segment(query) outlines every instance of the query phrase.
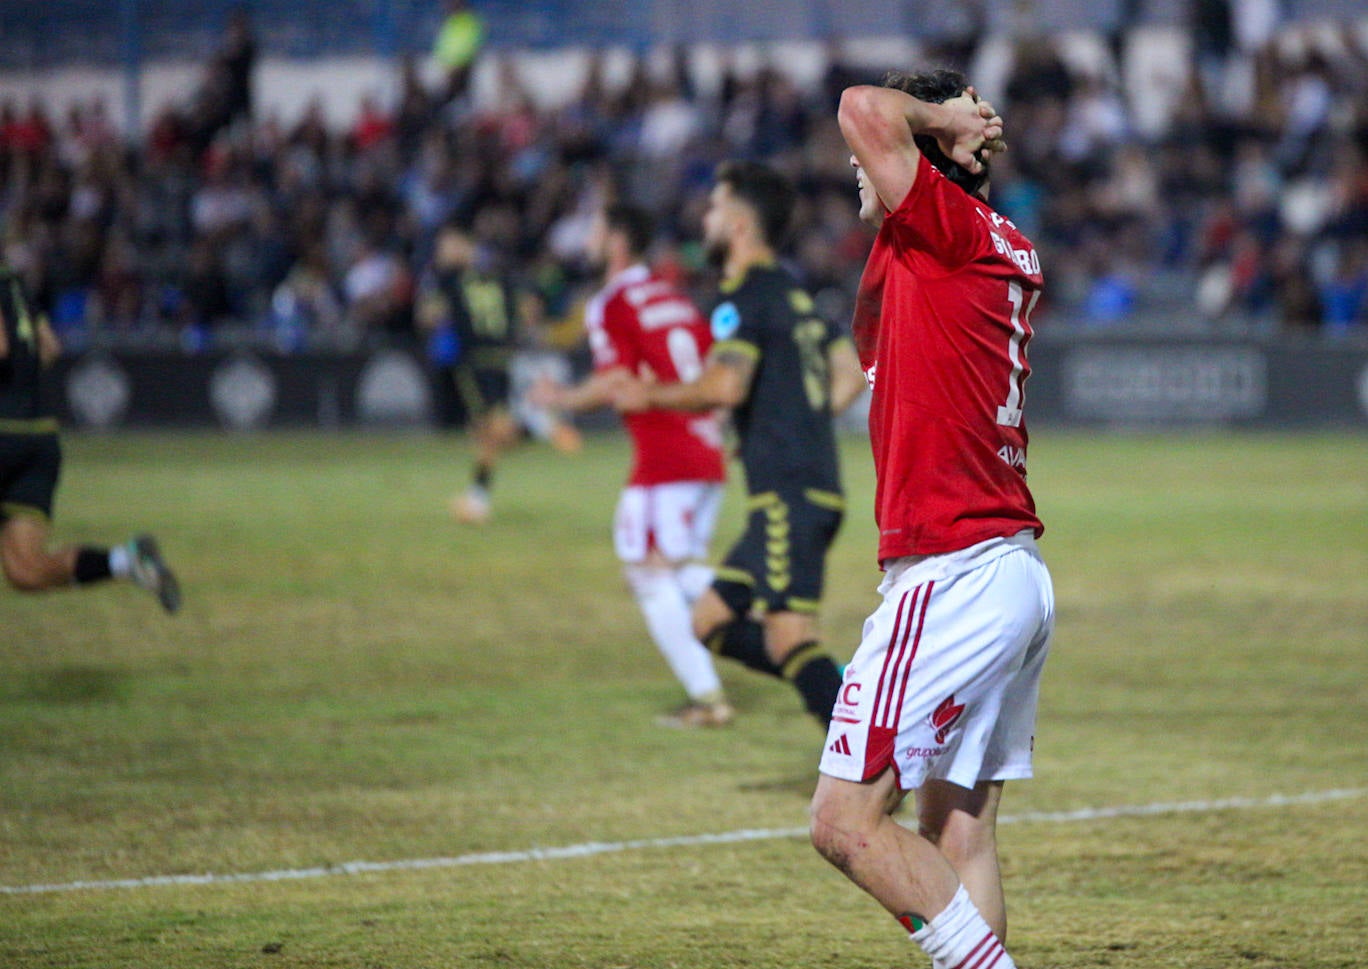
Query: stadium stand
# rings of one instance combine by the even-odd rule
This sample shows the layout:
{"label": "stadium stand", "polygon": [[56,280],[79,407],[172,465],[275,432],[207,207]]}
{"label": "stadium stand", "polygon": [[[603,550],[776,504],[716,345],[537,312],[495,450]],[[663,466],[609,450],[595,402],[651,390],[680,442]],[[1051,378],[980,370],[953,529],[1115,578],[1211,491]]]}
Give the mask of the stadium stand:
{"label": "stadium stand", "polygon": [[[229,338],[298,349],[412,340],[411,297],[437,224],[454,214],[475,224],[489,255],[514,270],[554,320],[573,322],[585,275],[581,257],[588,215],[605,197],[622,192],[654,209],[664,225],[656,257],[687,284],[702,280],[696,224],[713,166],[724,157],[765,158],[792,174],[803,190],[792,256],[831,314],[844,316],[869,238],[855,219],[854,190],[832,114],[839,88],[889,68],[854,42],[808,41],[805,74],[790,47],[712,45],[733,5],[698,3],[690,37],[669,26],[676,4],[516,2],[475,3],[489,27],[479,86],[454,98],[422,69],[444,10],[427,0],[158,3],[49,0],[21,19],[0,5],[0,61],[12,69],[67,62],[141,63],[192,53],[200,65],[179,98],[153,105],[136,139],[124,141],[105,90],[50,110],[40,98],[0,102],[0,200],[5,260],[20,269],[70,345],[178,344],[192,350]],[[1357,333],[1368,327],[1368,31],[1345,4],[1290,4],[1307,17],[1187,22],[1185,4],[1049,4],[1050,16],[1090,30],[1010,32],[1010,5],[987,3],[966,21],[924,11],[937,32],[916,39],[920,61],[964,66],[1007,114],[1011,147],[995,174],[994,202],[1037,240],[1054,285],[1045,327]],[[253,75],[266,57],[329,58],[358,51],[380,59],[394,78],[393,95],[358,98],[354,114],[340,123],[315,102],[292,118],[254,106],[233,73]],[[574,70],[552,80],[527,69],[522,52],[546,48],[553,38],[568,45]],[[785,28],[808,38],[836,31],[822,3],[803,3]],[[775,37],[774,20],[755,12],[731,24],[734,36]],[[250,11],[246,58],[225,28],[239,8]],[[867,3],[842,5],[841,23],[869,24]],[[686,45],[646,46],[672,33]]]}

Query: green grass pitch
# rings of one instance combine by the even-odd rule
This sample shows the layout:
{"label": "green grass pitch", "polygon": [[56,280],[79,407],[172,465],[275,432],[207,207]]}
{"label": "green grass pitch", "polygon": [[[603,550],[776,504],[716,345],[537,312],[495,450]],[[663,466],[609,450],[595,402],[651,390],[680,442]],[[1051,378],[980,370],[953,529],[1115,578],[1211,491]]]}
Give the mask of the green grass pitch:
{"label": "green grass pitch", "polygon": [[[652,724],[682,696],[648,639],[610,551],[609,520],[628,457],[620,435],[593,436],[576,458],[531,445],[509,456],[496,479],[496,521],[465,531],[446,518],[445,501],[468,477],[465,441],[422,434],[71,435],[55,530],[59,539],[113,542],[150,527],[181,574],[187,604],[173,619],[128,585],[35,598],[0,593],[0,967],[349,967],[885,969],[929,964],[875,905],[824,864],[800,836],[822,736],[788,688],[722,667],[741,716],[729,730],[680,734]],[[1038,430],[1030,476],[1048,529],[1041,544],[1055,578],[1060,623],[1042,700],[1034,781],[1007,785],[1001,839],[1016,959],[1026,967],[1334,969],[1368,964],[1368,437],[1349,433],[1121,435]],[[876,598],[868,445],[855,437],[842,443],[852,509],[829,564],[822,628],[834,654],[846,659]],[[270,879],[351,862],[395,863],[393,869]],[[483,864],[404,868],[402,864],[510,852]],[[754,829],[777,835],[701,844],[698,837]],[[719,526],[719,552],[740,525],[734,501]],[[220,877],[198,885],[137,881],[206,872]],[[622,849],[566,856],[551,850],[591,844]]]}

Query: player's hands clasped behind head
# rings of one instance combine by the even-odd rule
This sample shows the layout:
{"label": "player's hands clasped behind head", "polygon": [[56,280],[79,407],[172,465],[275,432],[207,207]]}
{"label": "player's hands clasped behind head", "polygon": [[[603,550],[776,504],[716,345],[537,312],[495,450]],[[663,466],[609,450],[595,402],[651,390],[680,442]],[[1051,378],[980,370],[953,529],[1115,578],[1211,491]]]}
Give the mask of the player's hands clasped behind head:
{"label": "player's hands clasped behind head", "polygon": [[949,124],[936,138],[943,152],[952,160],[976,175],[983,170],[991,155],[1006,150],[1003,121],[990,102],[979,98],[973,86],[966,89],[963,96],[944,102],[952,110],[947,119]]}

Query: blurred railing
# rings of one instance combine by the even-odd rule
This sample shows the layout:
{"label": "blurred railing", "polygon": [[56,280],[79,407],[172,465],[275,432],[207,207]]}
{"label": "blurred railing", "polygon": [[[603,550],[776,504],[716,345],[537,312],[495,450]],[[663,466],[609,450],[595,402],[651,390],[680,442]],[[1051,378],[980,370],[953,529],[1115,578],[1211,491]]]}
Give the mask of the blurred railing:
{"label": "blurred railing", "polygon": [[[1037,426],[1174,428],[1200,426],[1267,428],[1349,428],[1368,432],[1368,341],[1224,336],[1161,337],[1119,333],[1070,333],[1067,339],[1041,336],[1031,342],[1032,375],[1027,386],[1031,422]],[[284,353],[266,343],[223,342],[189,355],[176,347],[95,346],[61,360],[55,404],[66,425],[77,428],[204,427],[243,430],[278,427],[337,427],[375,425],[435,426],[438,422],[434,377],[420,347],[401,343],[377,343],[344,350],[313,348]],[[592,415],[594,427],[616,426],[609,414]],[[546,363],[528,357],[521,368],[529,374]],[[529,386],[514,367],[514,386]]]}
{"label": "blurred railing", "polygon": [[[928,0],[787,0],[781,3],[745,3],[734,0],[473,0],[471,5],[486,21],[492,47],[623,46],[640,50],[659,44],[837,38],[872,33],[939,40],[985,33],[1090,29],[1110,33],[1129,23],[1179,23],[1189,19],[1191,0],[1057,0],[1024,4],[1019,0],[987,0],[950,4]],[[233,10],[249,12],[265,54],[311,58],[363,53],[393,56],[429,50],[445,9],[445,0],[39,0],[0,0],[0,70],[31,70],[78,64],[114,65],[159,60],[194,60],[213,51]],[[1280,6],[1286,19],[1346,18],[1363,14],[1362,0],[1285,0]]]}

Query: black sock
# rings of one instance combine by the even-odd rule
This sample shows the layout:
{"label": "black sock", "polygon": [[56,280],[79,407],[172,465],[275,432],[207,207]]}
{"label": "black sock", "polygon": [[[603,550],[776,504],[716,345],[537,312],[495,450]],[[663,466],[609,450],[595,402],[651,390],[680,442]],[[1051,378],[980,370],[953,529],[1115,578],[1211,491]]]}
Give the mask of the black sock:
{"label": "black sock", "polygon": [[829,655],[821,651],[818,641],[810,641],[797,647],[786,659],[783,666],[783,677],[791,682],[803,698],[806,709],[824,725],[829,725],[842,681],[838,667]]}
{"label": "black sock", "polygon": [[488,491],[491,485],[493,472],[493,468],[488,464],[480,463],[476,465],[473,477],[474,484],[483,490]]}
{"label": "black sock", "polygon": [[757,621],[748,617],[735,620],[715,632],[707,641],[708,648],[714,653],[737,661],[751,669],[778,678],[783,678],[782,668],[771,659],[765,647],[763,626]]}
{"label": "black sock", "polygon": [[80,546],[78,550],[74,572],[74,580],[77,585],[84,585],[106,580],[112,577],[109,561],[109,553],[107,549],[89,546]]}

